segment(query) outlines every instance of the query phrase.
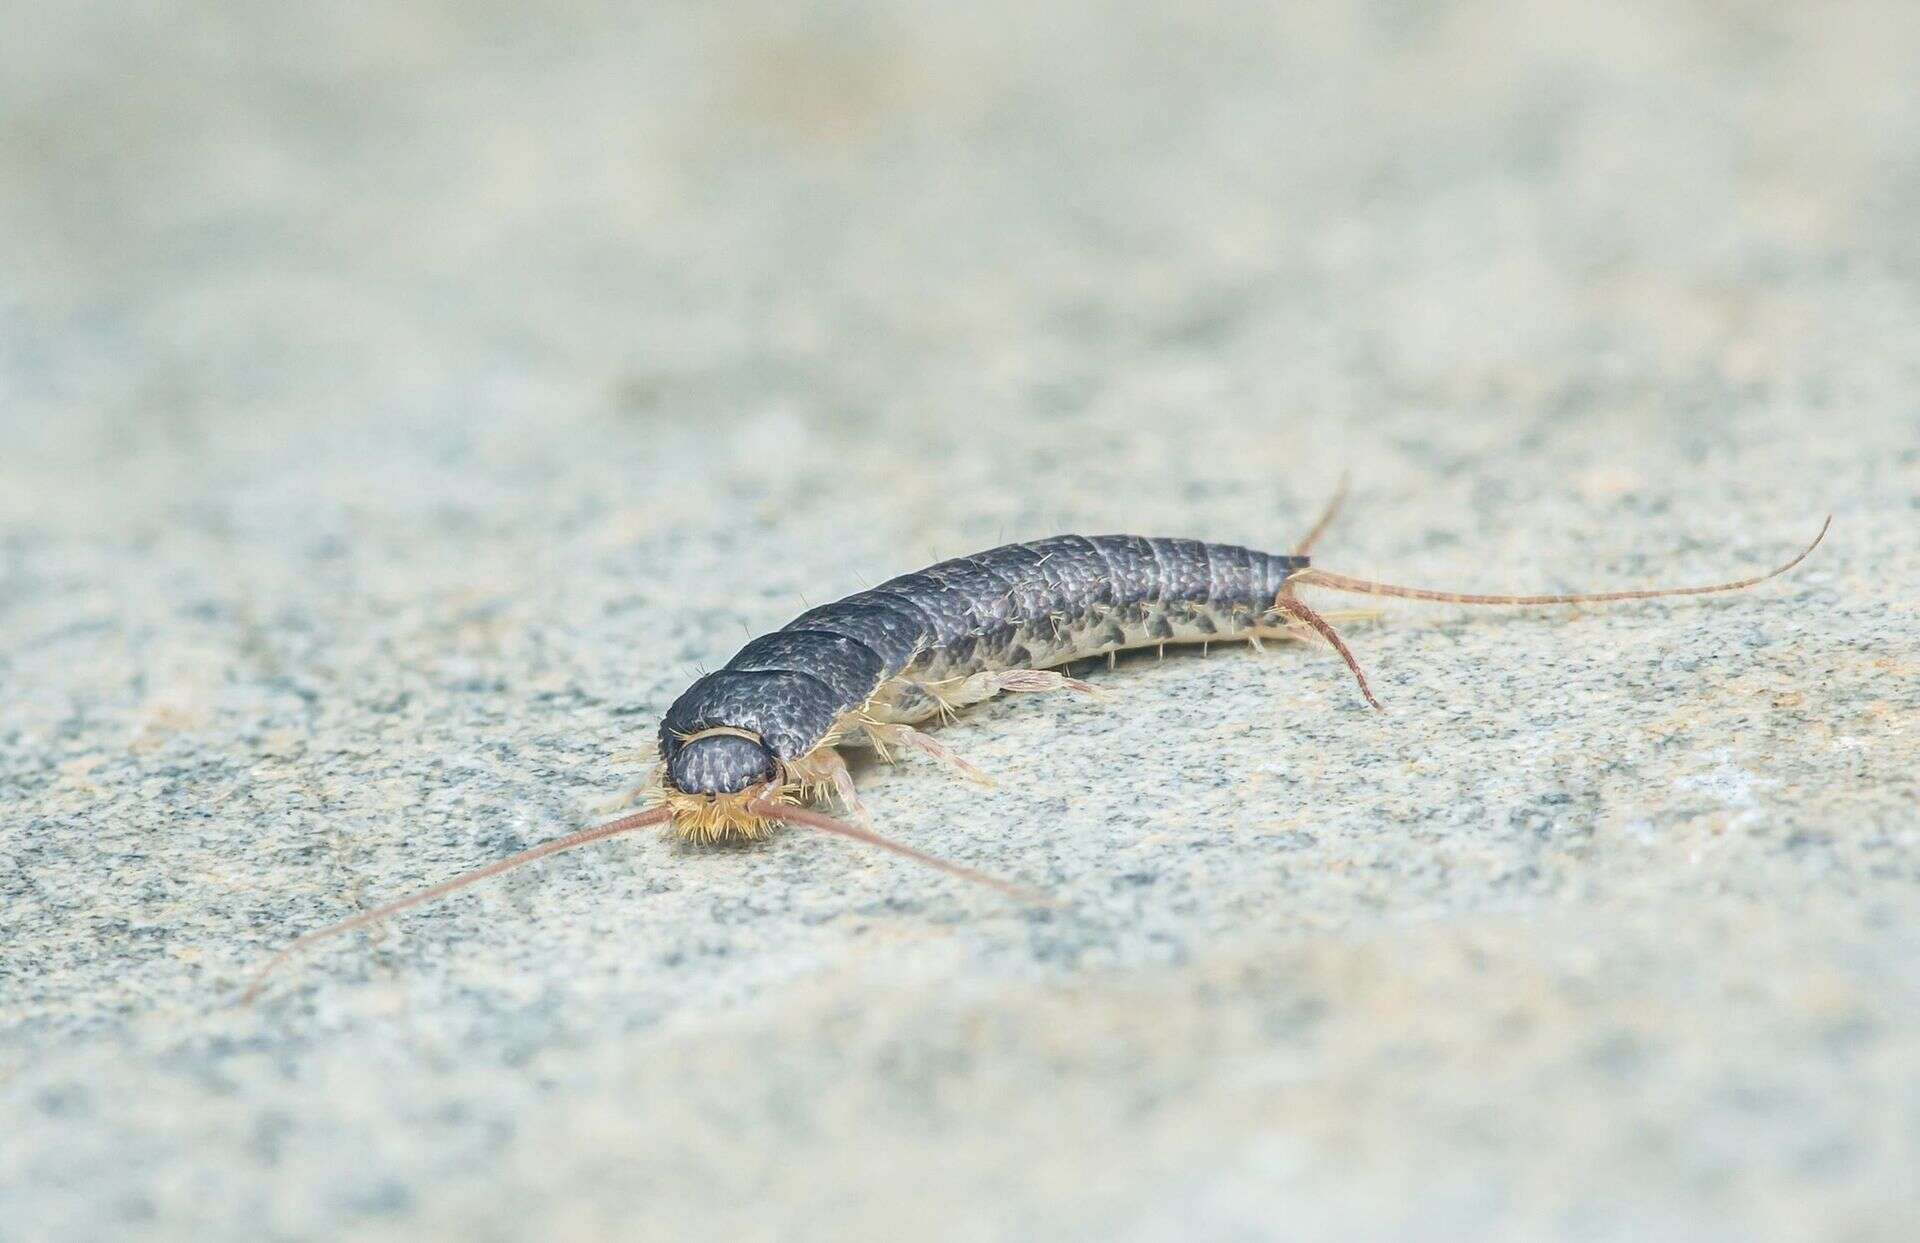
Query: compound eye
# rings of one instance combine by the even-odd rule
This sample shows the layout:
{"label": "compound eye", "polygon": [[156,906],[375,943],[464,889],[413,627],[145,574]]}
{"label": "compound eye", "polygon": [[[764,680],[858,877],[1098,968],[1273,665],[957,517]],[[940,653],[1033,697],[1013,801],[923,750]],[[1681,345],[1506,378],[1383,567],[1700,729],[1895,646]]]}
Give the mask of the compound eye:
{"label": "compound eye", "polygon": [[777,771],[774,758],[763,742],[734,734],[714,734],[694,738],[682,745],[668,763],[668,779],[675,789],[690,794],[732,794],[771,780]]}

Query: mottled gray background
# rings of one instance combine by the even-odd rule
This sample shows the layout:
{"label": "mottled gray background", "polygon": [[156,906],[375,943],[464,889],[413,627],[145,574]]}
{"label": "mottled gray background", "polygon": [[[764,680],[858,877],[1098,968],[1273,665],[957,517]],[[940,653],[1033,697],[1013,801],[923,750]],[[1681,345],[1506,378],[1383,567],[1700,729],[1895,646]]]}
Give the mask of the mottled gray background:
{"label": "mottled gray background", "polygon": [[[13,4],[0,61],[0,1239],[288,1238],[1900,1239],[1920,1231],[1920,605],[1920,6],[1887,3],[1055,4]],[[655,717],[695,671],[803,607],[944,554],[1064,529],[1143,530],[1286,546],[1348,469],[1355,502],[1320,550],[1335,569],[1486,589],[1687,581],[1771,564],[1837,514],[1830,543],[1794,578],[1723,601],[1513,614],[1398,609],[1352,635],[1392,713],[1370,715],[1334,658],[1304,647],[1124,663],[1103,702],[1030,698],[977,710],[944,737],[1002,781],[982,792],[921,761],[861,774],[878,822],[915,845],[1054,888],[1072,907],[1041,915],[841,844],[790,833],[758,849],[694,851],[647,834],[551,862],[306,958],[252,1011],[233,1004],[246,973],[292,934],[600,816],[637,780]]]}

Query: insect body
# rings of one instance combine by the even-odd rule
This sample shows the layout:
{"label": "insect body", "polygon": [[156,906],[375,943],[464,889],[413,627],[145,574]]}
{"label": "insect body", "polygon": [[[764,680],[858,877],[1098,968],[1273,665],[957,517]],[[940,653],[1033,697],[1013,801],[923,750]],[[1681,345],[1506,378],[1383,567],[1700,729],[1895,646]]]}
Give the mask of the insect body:
{"label": "insect body", "polygon": [[[1183,539],[1063,535],[945,561],[812,610],[742,648],[724,667],[700,678],[670,705],[660,725],[656,807],[564,836],[302,937],[270,961],[247,992],[250,997],[273,966],[313,941],[365,925],[535,859],[649,825],[667,824],[692,840],[756,839],[781,823],[855,839],[1029,899],[1032,892],[880,836],[870,828],[839,749],[851,746],[921,750],[979,781],[984,776],[917,726],[1003,692],[1093,691],[1092,685],[1059,672],[1062,666],[1132,648],[1316,635],[1342,655],[1369,704],[1379,707],[1355,658],[1328,620],[1298,597],[1300,587],[1474,605],[1550,605],[1717,593],[1745,588],[1790,570],[1814,550],[1828,526],[1794,559],[1765,574],[1707,586],[1529,596],[1473,594],[1405,587],[1333,574],[1311,566],[1307,553],[1339,504],[1337,497],[1306,539],[1289,555]],[[849,819],[831,817],[801,805],[832,798]]]}
{"label": "insect body", "polygon": [[838,747],[916,748],[960,766],[946,748],[914,726],[1007,691],[1092,690],[1087,683],[1057,673],[1058,666],[1131,648],[1287,634],[1288,578],[1306,568],[1308,559],[1181,539],[1065,535],[949,560],[807,612],[783,628],[750,642],[722,668],[701,678],[670,706],[660,726],[661,784],[676,827],[691,838],[759,837],[774,820],[754,808],[768,789],[802,795],[831,792],[850,804],[852,792]]}

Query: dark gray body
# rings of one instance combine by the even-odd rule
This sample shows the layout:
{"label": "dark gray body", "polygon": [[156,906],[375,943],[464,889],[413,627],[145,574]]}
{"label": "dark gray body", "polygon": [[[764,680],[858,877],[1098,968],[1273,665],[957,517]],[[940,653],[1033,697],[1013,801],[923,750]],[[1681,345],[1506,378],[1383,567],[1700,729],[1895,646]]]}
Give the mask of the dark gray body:
{"label": "dark gray body", "polygon": [[[1277,556],[1233,545],[1127,535],[1063,535],[948,560],[804,613],[782,629],[752,640],[722,668],[699,679],[672,704],[661,723],[660,750],[671,786],[687,793],[732,793],[771,775],[773,761],[796,762],[827,740],[855,709],[874,720],[909,722],[937,714],[948,697],[942,691],[976,674],[1022,668],[1042,669],[1127,648],[1240,637],[1278,623],[1271,607],[1287,576],[1307,566],[1305,557]],[[687,745],[688,738],[716,729],[728,730]]]}

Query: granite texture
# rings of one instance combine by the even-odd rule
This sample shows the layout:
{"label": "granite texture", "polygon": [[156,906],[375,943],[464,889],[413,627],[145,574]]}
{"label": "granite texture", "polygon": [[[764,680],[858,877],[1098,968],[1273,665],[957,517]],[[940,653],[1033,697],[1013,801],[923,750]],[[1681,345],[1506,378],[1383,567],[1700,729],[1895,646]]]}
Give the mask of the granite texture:
{"label": "granite texture", "polygon": [[[10,5],[0,64],[0,1240],[323,1238],[1899,1239],[1920,1233],[1920,94],[1920,9],[1909,3],[1053,4],[618,5]],[[1069,906],[1038,914],[849,845],[789,832],[758,848],[696,850],[646,835],[556,859],[303,959],[251,1010],[234,1004],[247,973],[293,934],[604,815],[637,780],[658,714],[695,673],[805,607],[941,556],[1068,529],[1194,536],[1284,549],[1349,469],[1354,503],[1319,551],[1332,569],[1491,590],[1709,579],[1781,559],[1834,512],[1830,542],[1793,578],[1725,600],[1517,613],[1398,608],[1350,633],[1390,713],[1367,712],[1335,658],[1298,646],[1122,662],[1103,701],[1032,696],[975,710],[942,737],[1001,781],[989,792],[917,760],[858,774],[879,825],[917,846],[1054,889]]]}

